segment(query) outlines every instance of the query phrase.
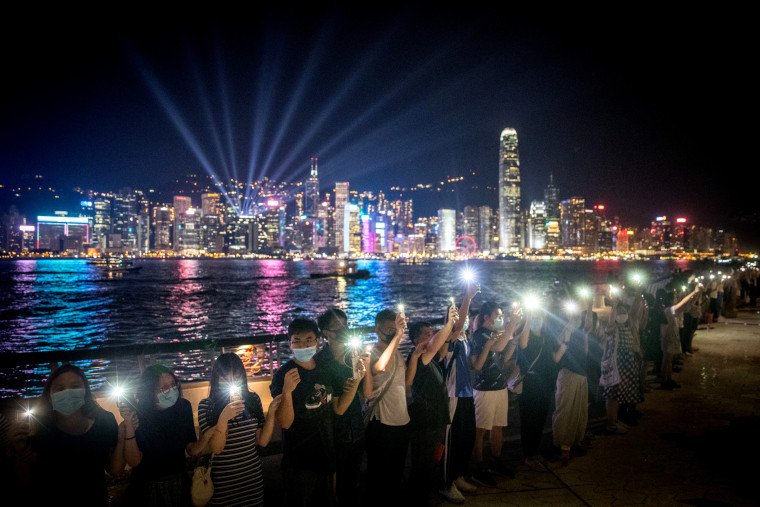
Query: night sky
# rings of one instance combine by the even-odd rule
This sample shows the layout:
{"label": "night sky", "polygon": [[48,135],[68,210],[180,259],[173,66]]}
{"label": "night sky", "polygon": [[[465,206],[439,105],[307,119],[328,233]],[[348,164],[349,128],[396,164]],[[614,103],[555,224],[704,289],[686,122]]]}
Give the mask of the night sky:
{"label": "night sky", "polygon": [[474,183],[496,185],[498,170],[498,137],[504,126],[517,128],[520,146],[523,205],[540,198],[552,171],[562,197],[585,196],[589,204],[603,203],[626,223],[645,225],[657,215],[686,216],[694,223],[732,228],[738,217],[758,216],[755,160],[745,155],[755,117],[749,91],[756,88],[749,17],[738,12],[581,11],[553,12],[550,19],[502,9],[459,11],[438,6],[354,10],[339,8],[234,11],[162,12],[146,9],[132,12],[72,11],[21,12],[2,21],[3,90],[0,111],[0,184],[11,184],[18,176],[40,174],[59,184],[114,191],[122,186],[147,189],[187,173],[213,171],[221,178],[299,180],[307,176],[309,157],[318,155],[323,189],[345,179],[356,189],[377,189],[437,181],[474,172]]}

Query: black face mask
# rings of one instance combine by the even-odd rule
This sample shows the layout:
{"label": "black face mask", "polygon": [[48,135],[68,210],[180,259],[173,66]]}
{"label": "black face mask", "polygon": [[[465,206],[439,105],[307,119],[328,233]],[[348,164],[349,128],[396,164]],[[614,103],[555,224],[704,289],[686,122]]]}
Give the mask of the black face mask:
{"label": "black face mask", "polygon": [[388,344],[392,341],[395,336],[396,332],[394,331],[393,333],[387,334],[383,336],[383,339],[386,344]]}

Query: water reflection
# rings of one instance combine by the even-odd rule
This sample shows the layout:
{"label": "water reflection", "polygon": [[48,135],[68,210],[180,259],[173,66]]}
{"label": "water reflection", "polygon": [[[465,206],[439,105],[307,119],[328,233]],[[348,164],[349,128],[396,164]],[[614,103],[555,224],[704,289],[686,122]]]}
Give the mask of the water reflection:
{"label": "water reflection", "polygon": [[[83,260],[44,260],[0,261],[0,351],[29,351],[89,348],[102,344],[112,345],[236,337],[241,338],[262,333],[282,333],[294,315],[315,317],[327,308],[337,307],[348,313],[352,326],[372,325],[377,312],[403,301],[410,319],[436,320],[443,317],[451,297],[459,298],[464,287],[460,273],[466,264],[448,261],[432,262],[424,266],[383,261],[359,260],[358,268],[370,270],[371,279],[310,278],[310,273],[331,273],[337,269],[337,261],[290,262],[279,260],[142,260],[140,272],[109,280],[102,271]],[[483,289],[480,298],[505,302],[526,291],[548,289],[556,279],[600,283],[619,278],[632,269],[647,273],[651,281],[678,269],[694,267],[693,263],[668,261],[650,262],[509,262],[476,260],[469,263]],[[183,378],[200,378],[206,375],[211,360],[220,350],[157,357],[159,361],[172,364],[182,371]],[[270,344],[244,353],[251,356],[251,372],[269,373],[271,362],[278,359],[278,346]],[[123,375],[136,368],[136,358],[120,358],[118,364],[88,362],[96,379],[118,368]],[[20,380],[27,373],[36,381],[46,377],[38,372],[5,372],[0,396],[8,395],[6,378]]]}

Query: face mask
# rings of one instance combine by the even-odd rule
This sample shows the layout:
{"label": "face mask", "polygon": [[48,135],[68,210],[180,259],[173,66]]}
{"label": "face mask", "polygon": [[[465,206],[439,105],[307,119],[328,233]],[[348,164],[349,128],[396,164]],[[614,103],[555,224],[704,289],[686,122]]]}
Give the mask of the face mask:
{"label": "face mask", "polygon": [[175,386],[158,394],[157,393],[158,405],[161,409],[166,409],[174,406],[178,399],[179,395],[178,387]]}
{"label": "face mask", "polygon": [[539,332],[541,329],[543,325],[543,320],[541,319],[532,319],[530,323],[530,329],[535,332]]}
{"label": "face mask", "polygon": [[469,317],[470,316],[466,317],[462,330],[463,331],[467,331],[467,330],[469,326]]}
{"label": "face mask", "polygon": [[616,315],[615,319],[618,324],[622,324],[626,323],[628,319],[628,315],[622,314],[624,315]]}
{"label": "face mask", "polygon": [[53,408],[53,410],[63,415],[69,415],[74,413],[84,405],[85,399],[85,388],[76,388],[74,389],[67,389],[60,391],[51,394],[51,401]]}
{"label": "face mask", "polygon": [[504,324],[504,320],[503,317],[501,317],[494,320],[494,329],[499,329],[503,328]]}
{"label": "face mask", "polygon": [[309,362],[316,353],[317,346],[310,347],[297,349],[293,349],[293,353],[294,357],[297,361],[304,362]]}

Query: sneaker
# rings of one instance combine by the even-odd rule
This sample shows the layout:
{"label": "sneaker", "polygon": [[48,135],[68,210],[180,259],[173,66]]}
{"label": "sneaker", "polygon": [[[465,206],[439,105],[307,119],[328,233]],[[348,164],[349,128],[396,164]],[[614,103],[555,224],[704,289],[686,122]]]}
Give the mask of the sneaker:
{"label": "sneaker", "polygon": [[468,481],[463,477],[459,476],[454,482],[454,483],[459,491],[464,494],[472,494],[477,492],[477,487],[473,484]]}
{"label": "sneaker", "polygon": [[488,470],[484,467],[479,466],[472,476],[472,480],[486,487],[493,488],[497,486],[496,480],[492,477]]}
{"label": "sneaker", "polygon": [[539,460],[537,456],[533,456],[535,457],[530,457],[525,460],[525,465],[535,471],[540,472],[545,472],[549,469]]}
{"label": "sneaker", "polygon": [[456,504],[463,504],[465,501],[465,499],[461,492],[457,489],[456,485],[452,483],[448,488],[444,488],[439,490],[439,494],[445,498],[449,502]]}
{"label": "sneaker", "polygon": [[501,475],[510,478],[514,478],[516,474],[514,470],[507,466],[501,459],[493,458],[488,465],[488,472],[495,474]]}
{"label": "sneaker", "polygon": [[607,426],[605,427],[605,431],[610,434],[617,435],[625,434],[627,433],[627,429],[623,428],[623,427],[619,422],[617,425],[611,426]]}

